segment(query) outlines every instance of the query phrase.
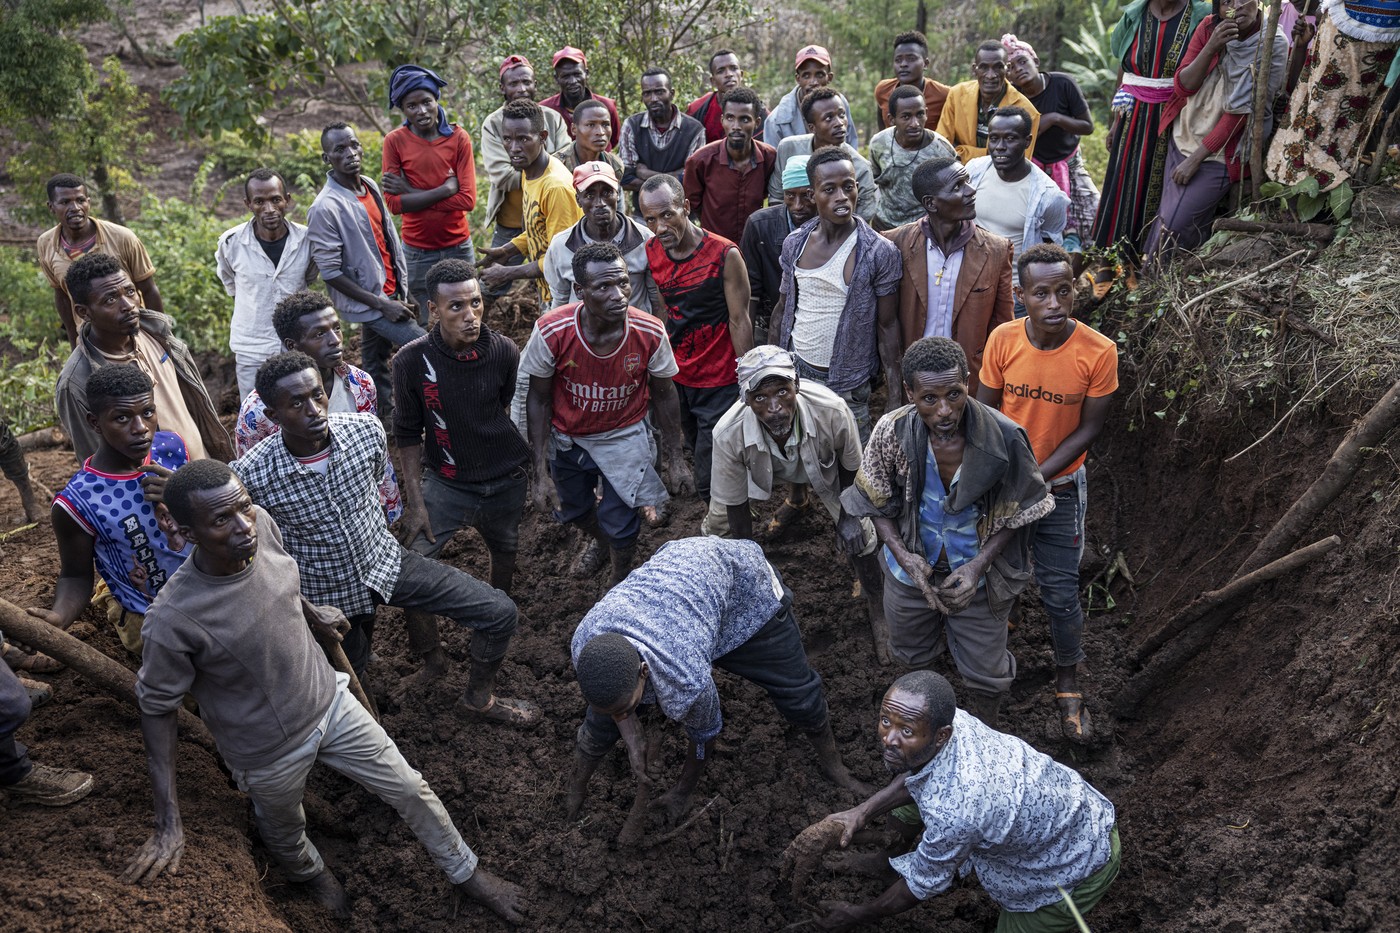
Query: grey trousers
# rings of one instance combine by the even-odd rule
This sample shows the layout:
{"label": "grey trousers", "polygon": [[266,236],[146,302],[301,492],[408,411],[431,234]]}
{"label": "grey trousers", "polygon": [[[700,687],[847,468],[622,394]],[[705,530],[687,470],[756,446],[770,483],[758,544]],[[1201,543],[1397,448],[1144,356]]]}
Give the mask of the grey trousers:
{"label": "grey trousers", "polygon": [[[889,632],[891,655],[896,662],[911,668],[926,667],[947,648],[967,687],[985,693],[1006,693],[1016,675],[1016,660],[1007,647],[1007,613],[995,613],[988,603],[986,585],[981,586],[972,602],[965,610],[950,617],[935,613],[918,589],[901,583],[891,574],[882,552],[879,558],[885,576],[884,609]],[[932,583],[939,585],[943,578],[935,572]]]}

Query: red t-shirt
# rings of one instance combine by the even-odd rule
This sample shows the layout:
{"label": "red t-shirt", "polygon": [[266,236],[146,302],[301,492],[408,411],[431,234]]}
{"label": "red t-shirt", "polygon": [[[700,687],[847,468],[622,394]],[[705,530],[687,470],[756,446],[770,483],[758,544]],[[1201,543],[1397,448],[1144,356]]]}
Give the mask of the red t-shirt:
{"label": "red t-shirt", "polygon": [[737,248],[733,242],[710,232],[703,232],[700,245],[690,257],[679,261],[671,259],[658,237],[646,243],[648,262],[666,308],[666,326],[679,370],[675,382],[694,388],[714,388],[737,383],[736,359],[729,331],[729,311],[724,290],[724,264],[728,252]]}
{"label": "red t-shirt", "polygon": [[356,196],[367,212],[372,230],[378,247],[385,272],[384,294],[391,297],[397,292],[396,269],[384,235],[384,218],[377,201],[366,185],[364,193]]}
{"label": "red t-shirt", "polygon": [[649,377],[674,377],[676,366],[664,328],[658,319],[635,308],[629,308],[627,333],[616,349],[606,356],[597,356],[586,342],[576,321],[580,304],[572,303],[555,309],[540,317],[521,357],[520,369],[529,376],[552,377],[552,425],[557,431],[570,436],[588,436],[636,424],[645,416],[649,402]]}
{"label": "red t-shirt", "polygon": [[426,209],[404,212],[399,195],[384,194],[389,211],[403,216],[401,236],[404,243],[420,250],[440,250],[459,245],[470,239],[468,214],[476,205],[476,181],[472,143],[466,131],[457,125],[451,135],[424,140],[406,126],[399,126],[384,138],[382,161],[384,173],[397,174],[402,172],[412,187],[421,190],[433,189],[444,183],[451,174],[457,178],[459,191]]}

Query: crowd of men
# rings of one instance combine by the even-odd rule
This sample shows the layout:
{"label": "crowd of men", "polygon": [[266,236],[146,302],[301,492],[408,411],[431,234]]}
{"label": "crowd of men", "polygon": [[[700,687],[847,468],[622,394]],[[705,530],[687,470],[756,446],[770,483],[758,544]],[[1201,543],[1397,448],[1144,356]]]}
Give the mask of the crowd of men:
{"label": "crowd of men", "polygon": [[[830,930],[898,911],[945,890],[968,860],[1003,910],[1003,929],[1072,930],[1060,889],[1092,908],[1119,869],[1114,807],[1074,772],[994,728],[1017,671],[1007,623],[1029,579],[1038,582],[1055,663],[1054,699],[1064,740],[1087,744],[1094,730],[1076,675],[1085,658],[1078,580],[1087,505],[1085,454],[1105,425],[1118,378],[1115,343],[1073,317],[1081,262],[1063,247],[1089,239],[1095,193],[1078,160],[1078,138],[1093,128],[1082,94],[1013,36],[977,47],[970,80],[947,86],[927,76],[927,40],[906,32],[892,41],[894,75],[874,89],[882,126],[864,156],[828,50],[809,44],[794,55],[795,86],[768,111],[728,49],[708,60],[713,90],[682,108],[666,68],[649,68],[638,79],[643,111],[626,117],[590,87],[587,55],[566,46],[550,62],[558,93],[543,99],[532,62],[512,54],[498,68],[502,104],[481,123],[482,182],[468,130],[448,120],[440,76],[416,64],[392,72],[387,97],[405,120],[386,137],[377,175],[351,125],[332,122],[320,134],[326,180],[301,225],[288,218],[294,195],[277,171],[258,168],[243,183],[249,218],[220,237],[215,264],[233,304],[231,339],[241,404],[231,437],[155,288],[155,264],[131,232],[92,217],[84,180],[55,175],[47,194],[58,225],[40,237],[40,258],[74,347],[55,394],[80,467],[52,504],[61,565],[53,606],[29,612],[67,629],[97,592],[126,649],[142,660],[137,685],[157,826],[129,867],[131,881],[177,867],[186,846],[175,791],[175,713],[193,699],[282,870],[342,917],[348,897],[306,836],[301,800],[309,767],[319,759],[394,805],[459,893],[516,922],[525,908],[519,889],[481,867],[439,799],[352,690],[373,660],[377,606],[401,606],[418,686],[448,674],[437,616],[471,630],[469,672],[454,714],[463,721],[529,729],[551,710],[495,691],[520,616],[512,597],[526,505],[580,533],[569,573],[604,590],[570,637],[584,707],[566,810],[577,816],[596,766],[621,738],[641,794],[660,778],[638,708],[653,705],[690,740],[681,776],[656,802],[671,821],[682,819],[724,724],[714,667],[754,682],[810,741],[820,772],[868,802],[834,817],[853,834],[880,813],[908,828],[889,865],[899,879],[870,906],[837,905],[816,921]],[[879,708],[878,745],[895,781],[879,792],[850,773],[837,749],[821,677],[808,661],[789,588],[763,551],[819,503],[865,599],[874,662],[906,668]],[[29,714],[29,696],[7,667],[0,671],[0,784],[14,797],[59,806],[90,792],[92,776],[33,763],[13,735]],[[522,281],[542,308],[523,346],[487,325],[491,303]],[[698,498],[704,523],[650,555],[637,553],[643,523],[664,521],[669,498]],[[480,534],[490,561],[470,574],[436,558],[463,527]],[[491,245],[476,250],[468,218],[483,191]],[[961,703],[934,667],[946,650],[962,682]],[[361,367],[345,358],[345,325],[359,325]],[[757,522],[756,502],[782,497],[772,521]],[[870,398],[883,383],[889,402],[876,420]]]}

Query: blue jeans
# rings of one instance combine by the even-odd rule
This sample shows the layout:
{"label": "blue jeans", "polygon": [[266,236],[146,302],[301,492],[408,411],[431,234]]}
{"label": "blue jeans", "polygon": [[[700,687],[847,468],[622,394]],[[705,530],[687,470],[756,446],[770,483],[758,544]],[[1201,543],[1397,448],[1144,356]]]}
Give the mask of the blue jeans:
{"label": "blue jeans", "polygon": [[16,731],[29,719],[32,705],[28,694],[18,677],[6,664],[0,661],[0,787],[17,783],[27,777],[32,769],[25,745],[15,738]]}
{"label": "blue jeans", "polygon": [[402,246],[408,273],[407,289],[417,307],[418,323],[425,329],[428,325],[429,314],[428,307],[429,296],[427,286],[427,275],[432,266],[444,259],[463,259],[475,265],[475,256],[472,241],[468,239],[462,243],[451,247],[435,250],[424,250],[413,247],[404,242]]}
{"label": "blue jeans", "polygon": [[[862,447],[868,442],[873,426],[871,419],[869,404],[871,389],[869,379],[865,383],[851,390],[838,393],[851,412],[857,424]],[[829,372],[809,364],[794,352],[793,358],[799,379],[813,381],[826,386],[829,378]]]}
{"label": "blue jeans", "polygon": [[[490,246],[494,249],[505,245],[523,232],[523,228],[512,228],[497,224],[494,229]],[[488,298],[496,298],[505,293],[512,283],[506,283],[505,285],[485,291]],[[502,264],[512,266],[523,264],[524,256],[518,256]]]}
{"label": "blue jeans", "polygon": [[[723,656],[713,659],[712,664],[765,690],[782,716],[797,729],[809,734],[823,730],[828,722],[828,707],[820,676],[810,667],[792,608],[792,593],[784,585],[782,602],[777,612],[747,641]],[[578,750],[587,757],[600,758],[610,750],[621,735],[613,718],[594,711],[590,705],[577,734]],[[686,624],[683,618],[676,623]]]}
{"label": "blue jeans", "polygon": [[1084,548],[1084,527],[1087,498],[1087,479],[1083,466],[1075,473],[1055,481],[1056,485],[1069,484],[1068,488],[1052,491],[1056,505],[1054,510],[1036,523],[1033,541],[1034,574],[1049,621],[1055,664],[1062,667],[1073,666],[1086,658],[1082,645],[1083,615],[1079,592],[1079,568]]}
{"label": "blue jeans", "polygon": [[[555,516],[559,522],[567,524],[585,517],[596,508],[599,526],[613,549],[625,550],[633,546],[640,531],[640,520],[636,509],[628,505],[618,494],[601,470],[582,446],[577,444],[566,450],[558,450],[549,467],[562,506]],[[595,492],[600,479],[603,491],[602,501],[598,503]]]}
{"label": "blue jeans", "polygon": [[393,350],[427,333],[413,318],[398,322],[392,322],[382,316],[361,324],[361,366],[371,377],[377,389],[379,413],[383,416],[392,411],[392,383],[388,370],[388,358]]}

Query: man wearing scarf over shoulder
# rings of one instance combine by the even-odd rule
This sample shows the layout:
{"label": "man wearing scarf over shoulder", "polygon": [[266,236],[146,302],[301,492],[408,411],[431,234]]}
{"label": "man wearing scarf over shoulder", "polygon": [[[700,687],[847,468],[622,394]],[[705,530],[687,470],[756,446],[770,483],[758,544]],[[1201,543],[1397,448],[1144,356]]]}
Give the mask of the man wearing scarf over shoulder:
{"label": "man wearing scarf over shoulder", "polygon": [[420,325],[428,324],[427,272],[436,263],[445,259],[475,260],[467,215],[476,204],[476,182],[472,144],[467,131],[449,121],[438,99],[446,82],[430,69],[408,63],[395,69],[389,80],[389,105],[402,111],[406,122],[384,137],[381,186],[391,213],[403,216],[401,235],[408,272],[408,290],[416,305]]}

